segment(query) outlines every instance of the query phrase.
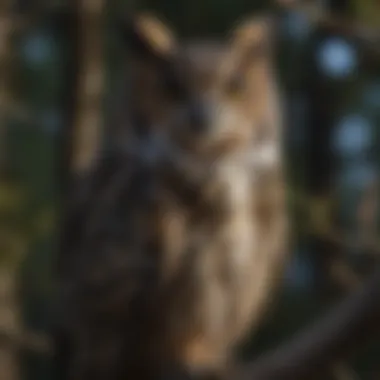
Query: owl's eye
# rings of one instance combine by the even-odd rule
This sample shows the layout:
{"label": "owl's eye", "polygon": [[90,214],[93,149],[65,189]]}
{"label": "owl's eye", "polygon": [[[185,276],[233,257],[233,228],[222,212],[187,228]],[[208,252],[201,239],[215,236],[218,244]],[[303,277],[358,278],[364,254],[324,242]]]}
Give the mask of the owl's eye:
{"label": "owl's eye", "polygon": [[182,102],[188,99],[191,86],[189,80],[189,70],[185,62],[181,65],[177,62],[176,62],[165,69],[162,77],[163,85],[165,93],[173,100]]}
{"label": "owl's eye", "polygon": [[231,95],[238,95],[242,93],[245,90],[246,86],[246,80],[243,76],[239,75],[236,75],[231,78],[227,84],[227,88],[226,89],[228,94]]}
{"label": "owl's eye", "polygon": [[169,96],[174,100],[182,101],[182,100],[186,99],[188,91],[186,84],[184,81],[174,75],[167,75],[167,76],[163,78],[163,85],[165,93]]}

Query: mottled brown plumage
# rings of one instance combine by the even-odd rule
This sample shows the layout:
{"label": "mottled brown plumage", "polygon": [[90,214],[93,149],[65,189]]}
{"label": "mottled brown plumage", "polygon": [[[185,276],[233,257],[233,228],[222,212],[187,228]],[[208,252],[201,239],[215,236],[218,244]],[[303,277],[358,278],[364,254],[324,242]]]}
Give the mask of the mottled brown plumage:
{"label": "mottled brown plumage", "polygon": [[[181,46],[154,18],[144,15],[133,22],[133,39],[130,72],[132,76],[128,109],[130,121],[120,139],[124,146],[123,167],[114,179],[109,178],[104,191],[99,193],[97,203],[89,222],[98,221],[79,248],[75,270],[67,285],[67,325],[73,342],[73,356],[71,367],[71,380],[163,379],[223,374],[233,357],[233,350],[251,328],[255,327],[266,307],[271,291],[284,263],[286,236],[286,219],[281,151],[281,126],[277,92],[271,65],[267,25],[261,21],[249,21],[237,27],[230,40],[224,44],[203,43]],[[105,197],[109,202],[102,212],[97,211]]]}

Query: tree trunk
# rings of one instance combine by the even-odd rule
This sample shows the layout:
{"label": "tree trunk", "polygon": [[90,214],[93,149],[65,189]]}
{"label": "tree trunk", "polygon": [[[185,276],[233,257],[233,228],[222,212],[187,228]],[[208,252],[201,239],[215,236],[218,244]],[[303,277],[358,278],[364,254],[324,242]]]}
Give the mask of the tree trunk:
{"label": "tree trunk", "polygon": [[6,174],[7,163],[6,150],[6,138],[8,119],[8,107],[10,103],[11,93],[11,77],[10,73],[11,65],[11,55],[12,51],[11,46],[11,40],[13,28],[13,22],[11,9],[12,7],[12,0],[2,0],[0,3],[0,180],[4,179],[4,175]]}
{"label": "tree trunk", "polygon": [[62,150],[60,150],[61,165],[58,179],[60,186],[62,201],[62,218],[60,251],[58,259],[58,272],[63,273],[69,262],[67,253],[75,242],[76,231],[72,224],[73,218],[73,213],[77,213],[77,208],[87,199],[88,178],[98,158],[102,135],[102,118],[104,73],[103,72],[103,26],[102,13],[104,4],[104,0],[82,0],[77,2],[73,0],[66,21],[66,31],[71,47],[69,53],[70,57],[69,66],[67,72],[68,79],[65,97],[66,119],[65,123],[66,127],[62,140]]}
{"label": "tree trunk", "polygon": [[[6,331],[11,334],[18,334],[20,324],[18,310],[16,274],[8,268],[2,268],[0,275],[0,327],[1,331]],[[3,342],[5,343],[0,345],[0,368],[1,378],[4,380],[16,380],[20,379],[20,366],[18,361],[17,348],[7,342]]]}
{"label": "tree trunk", "polygon": [[[103,60],[103,31],[104,0],[71,0],[65,28],[70,45],[69,57],[70,59],[67,74],[68,79],[65,97],[66,119],[66,127],[62,141],[63,146],[60,151],[61,165],[59,172],[59,180],[62,200],[61,207],[61,213],[60,242],[57,265],[58,287],[57,304],[59,319],[66,310],[60,310],[60,298],[65,289],[65,283],[70,281],[70,270],[72,266],[72,252],[77,245],[80,237],[80,230],[83,228],[81,214],[90,190],[89,177],[98,157],[102,136],[102,118],[104,77]],[[66,379],[70,360],[70,343],[66,334],[63,321],[57,321],[58,325],[55,334],[56,356],[55,360],[56,376],[60,379]]]}
{"label": "tree trunk", "polygon": [[79,14],[79,34],[77,37],[80,41],[81,56],[76,96],[77,108],[75,117],[72,128],[72,146],[70,162],[70,171],[74,174],[79,174],[87,172],[93,166],[100,145],[102,116],[101,112],[103,105],[102,100],[104,76],[103,73],[102,46],[103,34],[102,22],[103,0],[83,0],[73,4],[77,9],[72,10]]}
{"label": "tree trunk", "polygon": [[[12,0],[2,0],[0,3],[0,183],[6,180],[8,165],[6,149],[7,147],[6,137],[8,125],[8,108],[11,98],[11,56],[12,52],[11,45],[11,41],[13,29]],[[6,265],[2,264],[0,270],[0,330],[12,333],[17,333],[20,325],[18,310],[17,290],[16,281],[16,269],[12,262],[12,265]],[[0,345],[0,371],[2,380],[18,380],[20,377],[17,353],[14,347],[6,342]]]}

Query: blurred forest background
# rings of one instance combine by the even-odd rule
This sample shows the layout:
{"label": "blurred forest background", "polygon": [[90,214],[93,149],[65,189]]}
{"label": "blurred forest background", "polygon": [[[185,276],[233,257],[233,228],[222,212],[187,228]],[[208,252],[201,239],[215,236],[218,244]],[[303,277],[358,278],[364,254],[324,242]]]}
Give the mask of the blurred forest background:
{"label": "blurred forest background", "polygon": [[[278,19],[278,72],[284,95],[287,122],[285,135],[289,181],[289,205],[293,221],[294,251],[277,305],[257,336],[242,349],[242,356],[250,357],[285,340],[301,327],[320,315],[339,299],[359,286],[380,259],[378,185],[380,105],[380,3],[376,0],[276,1],[248,0],[0,0],[0,337],[0,378],[6,380],[40,380],[55,379],[46,338],[52,326],[56,258],[59,250],[59,217],[65,206],[63,200],[68,172],[80,175],[86,170],[97,148],[106,145],[110,125],[114,123],[124,60],[124,49],[117,26],[118,16],[129,9],[155,10],[184,37],[221,36],[242,16],[259,11],[273,11]],[[380,347],[374,343],[349,363],[336,363],[335,379],[380,379]],[[63,165],[69,139],[72,159],[69,169]]]}

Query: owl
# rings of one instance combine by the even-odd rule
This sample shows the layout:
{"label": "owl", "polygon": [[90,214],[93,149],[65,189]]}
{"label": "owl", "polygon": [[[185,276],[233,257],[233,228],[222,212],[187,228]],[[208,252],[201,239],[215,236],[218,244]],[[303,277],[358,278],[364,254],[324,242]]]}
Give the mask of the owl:
{"label": "owl", "polygon": [[108,161],[98,170],[104,174],[92,197],[81,226],[70,273],[63,285],[62,313],[70,347],[69,380],[174,379],[192,379],[221,378],[233,367],[235,348],[258,324],[270,301],[286,260],[287,230],[280,99],[273,67],[271,27],[267,19],[251,17],[239,22],[225,41],[200,40],[189,43],[181,42],[167,25],[151,14],[143,13],[131,17],[122,30],[127,49],[127,78],[125,104],[126,122],[116,133],[119,152],[112,165]]}

